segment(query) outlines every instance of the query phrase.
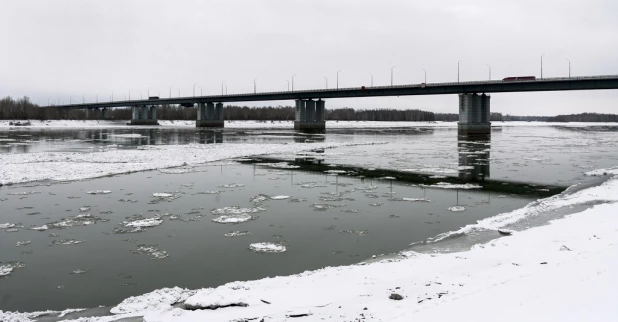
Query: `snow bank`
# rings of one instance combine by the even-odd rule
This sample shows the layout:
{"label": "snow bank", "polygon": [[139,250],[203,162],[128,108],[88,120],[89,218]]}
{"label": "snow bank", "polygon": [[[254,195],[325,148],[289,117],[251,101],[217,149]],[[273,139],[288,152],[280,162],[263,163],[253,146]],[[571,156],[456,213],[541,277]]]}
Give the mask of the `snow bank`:
{"label": "snow bank", "polygon": [[83,153],[79,152],[51,152],[16,154],[0,154],[0,185],[46,180],[75,180],[106,176],[117,174],[185,166],[193,166],[209,162],[245,156],[267,154],[296,153],[317,148],[330,148],[344,146],[379,144],[373,141],[363,143],[326,143],[264,144],[219,144],[203,145],[199,144],[156,146],[143,146],[134,150],[112,150]]}

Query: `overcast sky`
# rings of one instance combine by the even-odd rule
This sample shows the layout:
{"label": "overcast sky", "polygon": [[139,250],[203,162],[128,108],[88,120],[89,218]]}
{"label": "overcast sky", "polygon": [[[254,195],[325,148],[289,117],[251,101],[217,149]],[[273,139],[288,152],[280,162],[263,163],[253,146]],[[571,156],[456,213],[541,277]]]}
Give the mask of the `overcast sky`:
{"label": "overcast sky", "polygon": [[[84,94],[86,101],[109,100],[113,91],[115,99],[146,97],[150,87],[150,94],[168,98],[171,85],[173,95],[191,96],[194,82],[198,94],[220,94],[222,81],[226,82],[229,93],[252,92],[255,77],[258,91],[286,91],[294,73],[294,89],[324,88],[327,76],[329,88],[335,87],[338,69],[340,87],[370,85],[372,73],[375,85],[390,85],[390,70],[394,65],[394,84],[421,83],[427,70],[427,83],[457,80],[457,62],[461,60],[460,77],[462,81],[487,79],[491,65],[493,79],[525,75],[540,76],[540,60],[543,53],[544,77],[568,77],[568,58],[571,62],[572,76],[618,74],[618,0],[398,0],[316,0],[306,1],[284,0],[159,1],[105,0],[0,0],[0,96],[27,96],[45,106],[48,101],[81,101]],[[522,115],[550,115],[586,112],[618,113],[618,90],[601,91],[492,94],[492,112]],[[414,108],[437,112],[457,113],[457,95],[328,100],[325,107],[384,108]],[[293,105],[285,101],[265,104]]]}

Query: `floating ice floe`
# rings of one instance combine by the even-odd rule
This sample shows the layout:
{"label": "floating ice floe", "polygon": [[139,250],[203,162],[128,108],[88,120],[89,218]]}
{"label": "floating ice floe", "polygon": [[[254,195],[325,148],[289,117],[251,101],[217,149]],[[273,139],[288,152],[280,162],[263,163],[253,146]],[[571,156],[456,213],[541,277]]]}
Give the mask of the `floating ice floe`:
{"label": "floating ice floe", "polygon": [[46,225],[43,225],[41,226],[28,228],[31,230],[40,231],[44,231],[49,229],[50,228]]}
{"label": "floating ice floe", "polygon": [[79,275],[88,273],[90,270],[89,270],[78,269],[73,271],[69,274]]}
{"label": "floating ice floe", "polygon": [[250,199],[251,202],[257,205],[258,205],[271,198],[268,195],[260,194],[256,196],[255,196]]}
{"label": "floating ice floe", "polygon": [[15,227],[15,224],[3,223],[5,224],[0,224],[0,229],[4,229],[11,228]]}
{"label": "floating ice floe", "polygon": [[262,242],[260,243],[253,243],[249,245],[249,249],[255,252],[264,253],[281,253],[287,251],[286,246],[280,244],[267,242]]}
{"label": "floating ice floe", "polygon": [[234,231],[224,234],[225,237],[235,237],[248,235],[252,234],[248,231]]}
{"label": "floating ice floe", "polygon": [[197,192],[197,194],[220,194],[220,191],[203,191],[201,192]]}
{"label": "floating ice floe", "polygon": [[286,169],[296,169],[301,167],[297,165],[291,165],[285,162],[281,162],[279,163],[261,163],[258,165],[264,166],[268,166],[273,168]]}
{"label": "floating ice floe", "polygon": [[232,183],[230,184],[226,184],[217,186],[217,187],[222,188],[238,188],[246,186],[243,184]]}
{"label": "floating ice floe", "polygon": [[462,212],[466,210],[466,208],[462,206],[451,206],[453,207],[449,207],[448,210],[454,212]]}
{"label": "floating ice floe", "polygon": [[163,259],[169,257],[169,254],[165,251],[160,250],[157,246],[158,245],[148,245],[142,244],[137,246],[137,249],[133,250],[131,250],[132,253],[142,255],[149,255],[152,260],[156,260]]}
{"label": "floating ice floe", "polygon": [[449,189],[478,189],[482,188],[480,185],[467,183],[465,184],[453,184],[445,182],[440,182],[433,185],[426,185],[422,184],[418,186],[423,187],[434,188]]}
{"label": "floating ice floe", "polygon": [[152,196],[158,198],[167,198],[172,197],[175,195],[171,193],[153,193]]}
{"label": "floating ice floe", "polygon": [[212,215],[234,215],[243,214],[256,213],[261,212],[267,210],[265,209],[260,207],[246,208],[242,208],[235,206],[229,206],[227,207],[219,208],[211,210]]}
{"label": "floating ice floe", "polygon": [[4,263],[0,262],[0,277],[4,277],[7,276],[12,273],[13,270],[17,268],[23,268],[27,266],[24,263],[20,262],[12,262]]}
{"label": "floating ice floe", "polygon": [[40,192],[35,191],[32,191],[28,192],[18,192],[8,193],[8,195],[20,195],[25,196],[23,195],[39,194]]}
{"label": "floating ice floe", "polygon": [[374,206],[375,207],[383,205],[383,203],[381,202],[377,202],[369,204],[370,206]]}
{"label": "floating ice floe", "polygon": [[226,223],[240,223],[248,221],[254,218],[253,216],[245,213],[241,213],[243,214],[229,215],[222,215],[218,217],[212,219],[212,222],[225,224]]}
{"label": "floating ice floe", "polygon": [[368,230],[340,230],[340,233],[344,233],[355,234],[360,236],[368,234]]}
{"label": "floating ice floe", "polygon": [[165,174],[181,174],[197,172],[204,172],[208,171],[206,169],[200,170],[196,170],[195,168],[191,167],[185,167],[181,168],[167,168],[159,169],[158,171]]}
{"label": "floating ice floe", "polygon": [[270,197],[270,199],[275,200],[281,200],[290,198],[290,196],[282,195],[276,195],[278,196],[274,196]]}
{"label": "floating ice floe", "polygon": [[91,191],[88,191],[85,193],[94,195],[103,194],[109,194],[112,192],[109,190],[95,190]]}
{"label": "floating ice floe", "polygon": [[160,225],[164,221],[159,218],[155,217],[156,218],[150,218],[140,219],[132,221],[126,221],[121,224],[125,227],[134,228],[141,228],[154,227]]}
{"label": "floating ice floe", "polygon": [[16,232],[20,230],[16,228],[9,228],[11,229],[6,229],[5,232]]}
{"label": "floating ice floe", "polygon": [[348,172],[349,171],[343,170],[328,170],[324,171],[325,173],[330,174],[344,174]]}
{"label": "floating ice floe", "polygon": [[617,175],[618,173],[618,167],[613,167],[611,168],[603,169],[599,169],[591,171],[585,173],[586,176],[600,176],[613,175]]}
{"label": "floating ice floe", "polygon": [[90,206],[86,206],[84,207],[80,207],[79,210],[81,212],[86,212],[90,210],[91,208]]}
{"label": "floating ice floe", "polygon": [[32,242],[28,240],[24,240],[26,241],[20,241],[16,242],[15,248],[16,247],[25,246],[30,244]]}
{"label": "floating ice floe", "polygon": [[[401,198],[401,201],[416,202],[431,202],[431,200],[424,198]],[[397,200],[396,198],[395,200]]]}
{"label": "floating ice floe", "polygon": [[80,244],[86,242],[82,240],[69,239],[65,239],[63,240],[53,240],[50,246],[63,245],[75,245]]}
{"label": "floating ice floe", "polygon": [[341,210],[341,212],[350,213],[357,213],[360,211],[356,209],[344,209],[346,210]]}
{"label": "floating ice floe", "polygon": [[347,205],[345,204],[314,204],[310,206],[317,211],[325,211],[329,209],[344,207]]}

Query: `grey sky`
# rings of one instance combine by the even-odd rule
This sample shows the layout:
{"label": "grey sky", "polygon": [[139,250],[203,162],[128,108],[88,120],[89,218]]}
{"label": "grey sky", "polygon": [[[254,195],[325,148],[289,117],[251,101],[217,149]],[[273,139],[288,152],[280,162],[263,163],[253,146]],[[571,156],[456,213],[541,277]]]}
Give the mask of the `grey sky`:
{"label": "grey sky", "polygon": [[[618,0],[437,0],[428,1],[396,0],[346,1],[324,0],[301,1],[285,0],[262,1],[250,0],[201,1],[61,0],[0,0],[0,96],[29,96],[36,102],[47,105],[47,100],[81,101],[84,94],[87,101],[108,100],[113,90],[115,98],[147,96],[149,87],[151,95],[169,96],[169,87],[173,84],[172,95],[190,96],[195,82],[197,93],[216,94],[221,92],[221,82],[226,81],[229,93],[252,92],[255,77],[258,91],[285,91],[294,73],[294,89],[324,88],[326,76],[330,88],[336,87],[336,72],[340,69],[339,87],[369,85],[372,72],[375,86],[390,84],[390,68],[394,65],[394,84],[421,83],[426,68],[428,82],[456,81],[457,63],[461,59],[461,80],[488,79],[488,63],[492,68],[492,79],[522,75],[540,75],[540,56],[544,53],[544,77],[568,76],[568,58],[572,64],[572,75],[618,74]],[[618,91],[492,94],[492,111],[520,115],[550,115],[591,111],[618,114]],[[438,112],[457,113],[457,97],[441,96],[328,100],[325,107],[386,108],[415,108]],[[265,104],[293,105],[285,101]]]}

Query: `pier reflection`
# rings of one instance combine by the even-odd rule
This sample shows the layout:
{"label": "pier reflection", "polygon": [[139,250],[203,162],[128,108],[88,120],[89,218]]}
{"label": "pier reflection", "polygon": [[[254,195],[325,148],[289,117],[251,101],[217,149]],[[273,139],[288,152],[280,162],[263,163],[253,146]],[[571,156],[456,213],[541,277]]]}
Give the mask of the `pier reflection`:
{"label": "pier reflection", "polygon": [[458,166],[459,164],[458,177],[461,179],[469,181],[482,181],[490,177],[490,150],[491,138],[490,134],[474,135],[458,135]]}

